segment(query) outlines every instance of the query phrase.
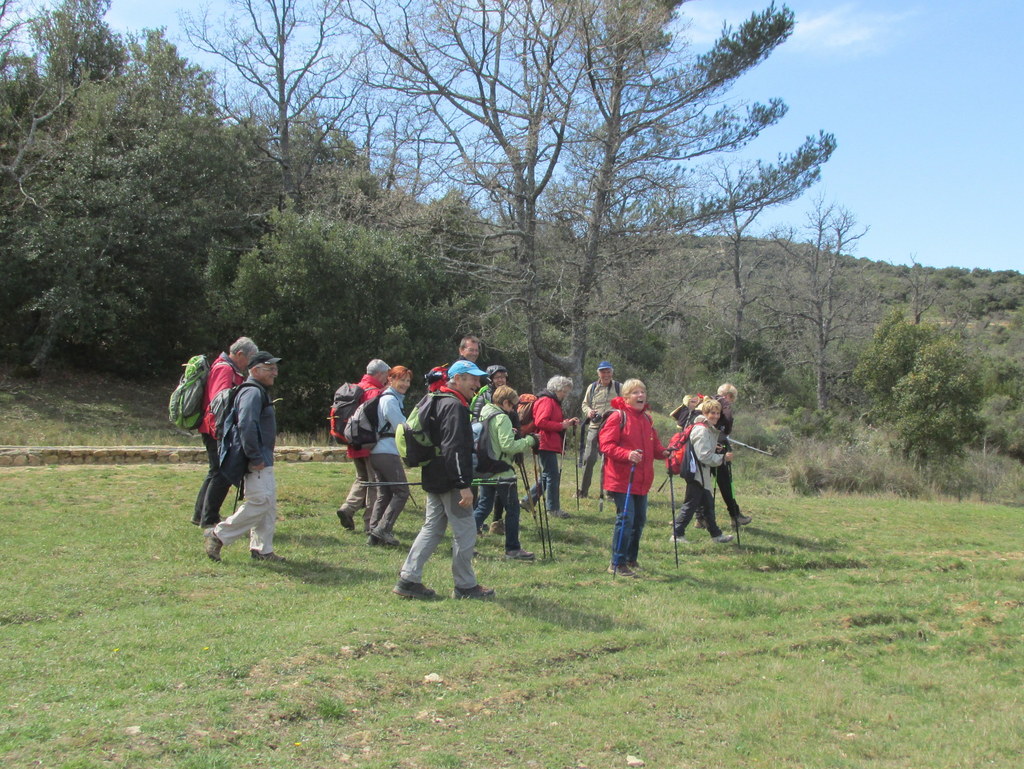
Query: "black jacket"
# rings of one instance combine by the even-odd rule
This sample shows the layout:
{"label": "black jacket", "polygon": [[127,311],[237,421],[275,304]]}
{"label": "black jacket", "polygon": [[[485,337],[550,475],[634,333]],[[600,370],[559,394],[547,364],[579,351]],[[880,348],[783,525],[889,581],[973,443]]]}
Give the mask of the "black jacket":
{"label": "black jacket", "polygon": [[422,482],[425,492],[442,493],[470,487],[473,476],[473,437],[468,407],[455,395],[449,393],[443,396],[434,396],[427,427],[431,441],[437,449],[437,456],[422,468]]}

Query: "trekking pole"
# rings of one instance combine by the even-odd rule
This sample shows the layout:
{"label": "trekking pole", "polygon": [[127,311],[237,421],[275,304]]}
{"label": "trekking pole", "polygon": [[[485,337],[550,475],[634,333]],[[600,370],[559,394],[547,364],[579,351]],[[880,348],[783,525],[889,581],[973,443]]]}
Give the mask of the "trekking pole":
{"label": "trekking pole", "polygon": [[675,520],[676,512],[675,505],[673,475],[670,470],[668,477],[670,491],[671,517],[672,534],[675,554],[675,563],[677,570],[679,565],[678,548],[678,543],[675,528]]}
{"label": "trekking pole", "polygon": [[540,492],[540,482],[538,465],[535,453],[533,457],[534,481],[534,485],[527,488],[526,495],[531,503],[531,511],[534,522],[538,524],[538,517],[537,512],[539,507],[538,502],[533,499],[533,490],[535,486]]}
{"label": "trekking pole", "polygon": [[663,489],[665,485],[665,484],[669,482],[671,478],[671,472],[666,479],[662,481],[660,485],[657,490],[657,493],[660,493]]}
{"label": "trekking pole", "polygon": [[[515,462],[519,469],[522,477],[527,500],[530,501],[530,487],[522,454],[516,455]],[[533,512],[534,507],[531,502],[529,508],[536,522],[536,516]]]}
{"label": "trekking pole", "polygon": [[[621,552],[622,542],[627,525],[631,526],[629,519],[629,514],[631,494],[631,489],[636,466],[634,463],[631,467],[622,514],[622,522],[615,545],[615,552]],[[619,564],[613,564],[613,577],[617,575],[617,571]]]}
{"label": "trekking pole", "polygon": [[537,504],[539,509],[538,515],[542,539],[542,544],[546,538],[547,546],[547,556],[544,556],[544,549],[542,545],[542,557],[550,557],[553,561],[553,550],[551,536],[550,521],[546,498],[546,485],[537,482],[539,491]]}
{"label": "trekking pole", "polygon": [[[736,540],[736,546],[740,548],[740,526],[738,516],[734,517],[730,515],[732,522]],[[735,493],[733,481],[733,474],[731,462],[726,463],[729,468],[729,485],[730,495],[733,500],[735,500]]]}
{"label": "trekking pole", "polygon": [[737,440],[730,435],[728,438],[729,442],[759,453],[764,454],[768,456],[774,456],[772,452],[760,449],[749,445]]}
{"label": "trekking pole", "polygon": [[547,558],[547,542],[544,529],[544,518],[542,512],[541,505],[544,498],[544,493],[542,488],[537,456],[534,454],[533,459],[535,487],[538,491],[537,499],[533,500],[533,486],[527,494],[533,503],[533,517],[539,531],[542,545],[542,558]]}
{"label": "trekking pole", "polygon": [[[579,490],[580,492],[579,483],[579,470],[580,464],[579,460],[580,458],[578,453],[576,461],[574,464],[576,499],[576,510],[578,515],[580,511]],[[577,429],[575,423],[573,426],[573,432],[574,444],[576,444],[576,435]]]}

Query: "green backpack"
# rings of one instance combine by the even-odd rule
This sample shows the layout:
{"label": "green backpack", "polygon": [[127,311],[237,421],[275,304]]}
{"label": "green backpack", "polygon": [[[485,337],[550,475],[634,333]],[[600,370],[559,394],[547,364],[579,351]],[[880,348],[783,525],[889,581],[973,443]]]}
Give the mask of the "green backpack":
{"label": "green backpack", "polygon": [[399,454],[407,467],[413,468],[422,467],[430,463],[436,456],[436,448],[430,436],[429,425],[433,415],[434,404],[438,398],[456,397],[442,392],[429,393],[414,407],[405,423],[399,425],[395,433],[395,439]]}
{"label": "green backpack", "polygon": [[195,429],[203,415],[202,403],[210,367],[209,361],[205,355],[195,355],[184,365],[184,372],[178,385],[171,395],[169,403],[169,421],[178,427],[184,429]]}

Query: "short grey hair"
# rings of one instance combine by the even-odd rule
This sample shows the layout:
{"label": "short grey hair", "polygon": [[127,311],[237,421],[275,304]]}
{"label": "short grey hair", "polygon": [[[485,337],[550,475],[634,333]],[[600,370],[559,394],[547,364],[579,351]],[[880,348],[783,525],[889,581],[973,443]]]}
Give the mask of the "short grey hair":
{"label": "short grey hair", "polygon": [[573,386],[573,380],[567,377],[559,375],[557,375],[550,378],[547,382],[546,389],[553,393],[557,393],[563,390],[571,390]]}
{"label": "short grey hair", "polygon": [[367,364],[366,373],[371,376],[376,377],[386,376],[391,368],[387,363],[380,359],[373,359]]}
{"label": "short grey hair", "polygon": [[229,348],[229,354],[234,354],[241,353],[250,359],[259,352],[257,345],[249,338],[244,336],[237,339]]}

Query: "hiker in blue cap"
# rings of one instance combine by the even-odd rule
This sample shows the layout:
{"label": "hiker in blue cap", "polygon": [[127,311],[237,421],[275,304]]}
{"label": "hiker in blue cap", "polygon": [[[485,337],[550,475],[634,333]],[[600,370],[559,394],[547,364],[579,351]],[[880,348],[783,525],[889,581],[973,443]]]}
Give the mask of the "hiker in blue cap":
{"label": "hiker in blue cap", "polygon": [[392,592],[405,598],[431,599],[436,592],[422,584],[424,566],[441,542],[448,525],[452,530],[452,570],[454,582],[453,598],[486,599],[494,596],[494,590],[479,585],[472,562],[477,533],[473,512],[471,486],[473,478],[473,436],[468,409],[469,401],[480,386],[480,377],[487,375],[469,360],[458,360],[447,368],[447,382],[436,391],[426,427],[432,445],[437,448],[435,455],[422,469],[422,484],[426,497],[425,522],[413,543]]}

